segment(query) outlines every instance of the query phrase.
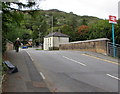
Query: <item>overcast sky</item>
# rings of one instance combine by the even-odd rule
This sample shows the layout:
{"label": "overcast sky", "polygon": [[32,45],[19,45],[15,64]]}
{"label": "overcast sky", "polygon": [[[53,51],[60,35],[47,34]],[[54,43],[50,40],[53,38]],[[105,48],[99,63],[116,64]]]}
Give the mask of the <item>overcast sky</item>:
{"label": "overcast sky", "polygon": [[94,16],[105,19],[108,19],[109,14],[110,15],[117,16],[118,19],[118,3],[120,0],[44,0],[42,1],[41,1],[39,5],[40,9],[48,10],[49,9],[59,9],[59,10],[67,12],[67,13],[72,12],[75,14],[83,16],[83,15]]}

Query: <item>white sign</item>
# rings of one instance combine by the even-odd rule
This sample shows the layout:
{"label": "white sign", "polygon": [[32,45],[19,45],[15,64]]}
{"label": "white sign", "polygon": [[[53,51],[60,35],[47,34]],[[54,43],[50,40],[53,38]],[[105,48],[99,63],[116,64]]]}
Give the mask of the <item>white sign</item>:
{"label": "white sign", "polygon": [[117,24],[116,16],[111,16],[110,14],[109,19],[109,23],[112,23]]}

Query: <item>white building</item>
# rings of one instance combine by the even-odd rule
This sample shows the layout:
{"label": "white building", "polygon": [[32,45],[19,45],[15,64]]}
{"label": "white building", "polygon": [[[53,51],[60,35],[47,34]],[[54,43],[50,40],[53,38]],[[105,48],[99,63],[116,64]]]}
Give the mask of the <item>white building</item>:
{"label": "white building", "polygon": [[69,41],[69,36],[61,33],[59,32],[54,32],[49,34],[45,37],[44,38],[44,50],[48,50],[59,49],[59,44],[66,43],[70,42]]}

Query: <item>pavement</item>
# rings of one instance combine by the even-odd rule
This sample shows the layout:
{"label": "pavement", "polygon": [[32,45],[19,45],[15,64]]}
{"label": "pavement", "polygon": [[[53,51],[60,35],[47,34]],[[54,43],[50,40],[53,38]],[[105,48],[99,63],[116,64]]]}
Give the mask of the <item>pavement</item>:
{"label": "pavement", "polygon": [[50,91],[47,86],[39,72],[38,72],[31,59],[25,50],[19,50],[21,51],[17,53],[17,52],[14,51],[16,50],[14,50],[6,52],[6,55],[5,60],[9,60],[13,65],[17,66],[18,70],[18,72],[17,73],[9,74],[6,75],[4,80],[3,83],[3,93],[8,92],[50,92]]}

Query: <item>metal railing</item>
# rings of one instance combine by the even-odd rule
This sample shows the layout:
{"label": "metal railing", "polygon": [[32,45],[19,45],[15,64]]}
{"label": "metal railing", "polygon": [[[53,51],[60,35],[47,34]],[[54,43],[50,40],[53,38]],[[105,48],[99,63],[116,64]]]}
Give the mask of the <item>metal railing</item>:
{"label": "metal railing", "polygon": [[114,44],[110,42],[108,42],[107,45],[107,52],[108,56],[117,57],[115,58],[120,58],[120,45],[118,44]]}

